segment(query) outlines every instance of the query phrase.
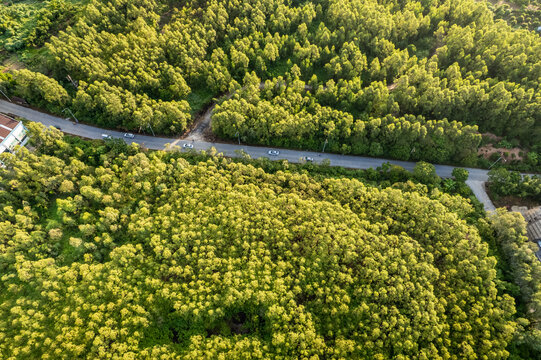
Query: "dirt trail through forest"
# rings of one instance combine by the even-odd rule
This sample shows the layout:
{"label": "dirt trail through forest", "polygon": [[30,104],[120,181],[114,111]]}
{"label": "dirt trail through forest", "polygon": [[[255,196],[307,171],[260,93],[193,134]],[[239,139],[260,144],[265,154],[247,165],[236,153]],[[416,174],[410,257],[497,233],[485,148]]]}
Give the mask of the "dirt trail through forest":
{"label": "dirt trail through forest", "polygon": [[[212,113],[217,103],[213,100],[205,112],[201,115],[197,117],[192,128],[184,138],[185,140],[199,141],[214,140],[211,127],[211,121]],[[234,94],[236,92],[226,94],[226,99],[230,99]],[[312,86],[308,85],[305,85],[305,90],[312,90]],[[258,88],[262,89],[265,83],[261,82]]]}

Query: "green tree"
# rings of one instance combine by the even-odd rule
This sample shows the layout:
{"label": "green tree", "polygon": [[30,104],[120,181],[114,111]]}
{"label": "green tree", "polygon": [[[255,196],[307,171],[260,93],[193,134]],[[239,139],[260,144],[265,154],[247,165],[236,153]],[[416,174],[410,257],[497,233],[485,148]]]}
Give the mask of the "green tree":
{"label": "green tree", "polygon": [[423,183],[428,184],[437,185],[441,180],[436,173],[435,166],[429,163],[423,162],[422,161],[415,164],[413,171],[413,176],[419,181]]}

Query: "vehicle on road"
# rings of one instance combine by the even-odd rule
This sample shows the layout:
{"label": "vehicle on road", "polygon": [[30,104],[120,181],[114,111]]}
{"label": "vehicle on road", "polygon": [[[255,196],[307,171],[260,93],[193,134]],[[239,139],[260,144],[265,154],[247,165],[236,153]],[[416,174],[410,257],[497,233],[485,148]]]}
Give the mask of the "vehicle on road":
{"label": "vehicle on road", "polygon": [[306,156],[302,158],[304,159],[303,160],[307,162],[312,162],[315,160],[311,157]]}
{"label": "vehicle on road", "polygon": [[281,153],[277,150],[269,150],[268,153],[269,155],[273,156],[277,156]]}
{"label": "vehicle on road", "polygon": [[61,127],[58,126],[54,126],[55,128],[61,131],[62,130]]}
{"label": "vehicle on road", "polygon": [[124,133],[123,137],[124,136],[126,138],[132,139],[135,138],[135,135],[131,133]]}
{"label": "vehicle on road", "polygon": [[102,134],[102,139],[104,140],[108,140],[113,138],[111,136],[106,134]]}
{"label": "vehicle on road", "polygon": [[184,143],[183,146],[183,148],[192,149],[193,149],[194,145],[190,143]]}

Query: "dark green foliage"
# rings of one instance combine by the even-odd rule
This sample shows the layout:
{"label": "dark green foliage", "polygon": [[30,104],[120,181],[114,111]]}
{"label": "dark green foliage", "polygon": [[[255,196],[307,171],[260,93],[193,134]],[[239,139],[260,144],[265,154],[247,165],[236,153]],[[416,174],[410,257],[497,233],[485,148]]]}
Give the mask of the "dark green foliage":
{"label": "dark green foliage", "polygon": [[517,171],[510,171],[504,168],[497,168],[489,171],[489,179],[488,186],[492,193],[498,196],[506,196],[511,195],[523,198],[528,198],[541,203],[541,177],[535,175],[531,176],[527,175],[523,176]]}
{"label": "dark green foliage", "polygon": [[452,174],[454,178],[457,182],[461,182],[464,183],[468,180],[469,174],[468,170],[461,168],[455,168],[454,170],[453,168]]}
{"label": "dark green foliage", "polygon": [[75,17],[78,12],[78,6],[85,1],[77,0],[18,1],[3,1],[0,7],[0,49],[4,49],[8,51],[20,51],[30,47],[36,47],[43,46],[50,36],[65,28],[74,21]]}

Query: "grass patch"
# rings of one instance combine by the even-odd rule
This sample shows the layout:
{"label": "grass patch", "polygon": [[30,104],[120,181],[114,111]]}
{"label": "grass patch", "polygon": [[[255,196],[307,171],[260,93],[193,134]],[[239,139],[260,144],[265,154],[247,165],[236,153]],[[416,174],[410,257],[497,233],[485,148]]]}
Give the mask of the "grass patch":
{"label": "grass patch", "polygon": [[284,76],[289,70],[291,66],[290,64],[289,66],[287,59],[280,59],[270,64],[267,68],[266,74],[269,79],[275,78],[279,76]]}
{"label": "grass patch", "polygon": [[21,63],[30,69],[34,71],[41,72],[49,76],[50,70],[47,65],[48,50],[43,47],[41,48],[30,48],[23,50],[19,57]]}
{"label": "grass patch", "polygon": [[210,104],[215,94],[209,90],[211,89],[199,88],[198,89],[194,89],[187,95],[187,100],[191,108],[191,112],[192,116],[193,116],[201,112],[206,106]]}
{"label": "grass patch", "polygon": [[313,68],[314,75],[315,74],[317,77],[318,81],[320,84],[324,84],[329,80],[331,79],[331,75],[330,77],[329,73],[324,67],[320,66],[317,66]]}
{"label": "grass patch", "polygon": [[5,69],[5,71],[18,70],[24,68],[25,66],[20,60],[17,54],[12,54],[7,52],[3,52],[2,55],[3,55],[2,60],[2,65]]}

